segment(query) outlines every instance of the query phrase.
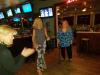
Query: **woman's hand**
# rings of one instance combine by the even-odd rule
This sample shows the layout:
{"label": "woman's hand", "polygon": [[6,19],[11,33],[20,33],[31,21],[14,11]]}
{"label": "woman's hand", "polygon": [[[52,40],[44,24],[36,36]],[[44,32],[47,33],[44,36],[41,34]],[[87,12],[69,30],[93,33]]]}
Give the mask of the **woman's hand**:
{"label": "woman's hand", "polygon": [[35,52],[39,46],[40,45],[36,44],[34,46],[33,44],[33,48],[35,49]]}
{"label": "woman's hand", "polygon": [[24,55],[22,56],[27,57],[31,55],[35,52],[35,50],[31,48],[24,48],[21,53],[21,55]]}
{"label": "woman's hand", "polygon": [[59,39],[57,39],[57,46],[58,48],[61,44]]}
{"label": "woman's hand", "polygon": [[71,44],[73,44],[73,41],[71,39]]}
{"label": "woman's hand", "polygon": [[50,37],[47,37],[47,41],[51,40],[50,39]]}

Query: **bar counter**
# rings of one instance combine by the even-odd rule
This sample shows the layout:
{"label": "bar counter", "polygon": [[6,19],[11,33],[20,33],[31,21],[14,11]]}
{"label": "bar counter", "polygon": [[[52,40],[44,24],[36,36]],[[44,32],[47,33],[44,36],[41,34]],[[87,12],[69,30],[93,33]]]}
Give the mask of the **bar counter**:
{"label": "bar counter", "polygon": [[[77,47],[78,52],[85,52],[83,51],[82,50],[82,46],[81,48],[82,43],[82,39],[87,40],[88,40],[88,53],[99,54],[100,54],[100,32],[85,32],[79,31],[76,33]],[[84,46],[84,45],[83,44],[83,46]]]}

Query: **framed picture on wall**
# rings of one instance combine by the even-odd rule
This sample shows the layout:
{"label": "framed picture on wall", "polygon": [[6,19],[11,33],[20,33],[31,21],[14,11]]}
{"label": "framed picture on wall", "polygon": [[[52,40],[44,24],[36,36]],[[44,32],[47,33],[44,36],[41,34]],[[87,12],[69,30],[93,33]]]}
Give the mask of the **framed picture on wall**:
{"label": "framed picture on wall", "polygon": [[96,25],[100,24],[100,12],[99,14],[95,14],[94,26],[95,25]]}
{"label": "framed picture on wall", "polygon": [[90,15],[78,15],[77,18],[77,24],[80,25],[90,25]]}

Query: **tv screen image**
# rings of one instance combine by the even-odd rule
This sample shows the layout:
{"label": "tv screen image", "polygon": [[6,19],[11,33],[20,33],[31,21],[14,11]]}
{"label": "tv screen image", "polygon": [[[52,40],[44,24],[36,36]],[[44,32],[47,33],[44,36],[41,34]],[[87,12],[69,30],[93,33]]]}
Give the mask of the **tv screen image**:
{"label": "tv screen image", "polygon": [[45,17],[48,17],[49,15],[49,13],[47,9],[44,10]]}
{"label": "tv screen image", "polygon": [[4,16],[3,12],[0,12],[0,19],[3,19],[4,17]]}
{"label": "tv screen image", "polygon": [[40,16],[43,17],[49,17],[53,16],[53,12],[52,8],[44,8],[40,9]]}
{"label": "tv screen image", "polygon": [[32,7],[30,3],[29,3],[22,5],[22,9],[24,13],[27,13],[32,12]]}
{"label": "tv screen image", "polygon": [[45,17],[45,15],[44,10],[40,10],[40,15],[41,17]]}
{"label": "tv screen image", "polygon": [[13,20],[15,22],[20,22],[22,20],[18,17],[14,17]]}
{"label": "tv screen image", "polygon": [[16,14],[22,13],[21,12],[20,8],[15,8],[14,11]]}
{"label": "tv screen image", "polygon": [[53,12],[52,8],[48,8],[49,16],[53,16]]}
{"label": "tv screen image", "polygon": [[7,15],[8,17],[13,16],[12,10],[10,9],[8,10],[7,11]]}
{"label": "tv screen image", "polygon": [[29,20],[30,22],[34,20],[32,18],[28,18],[28,22]]}

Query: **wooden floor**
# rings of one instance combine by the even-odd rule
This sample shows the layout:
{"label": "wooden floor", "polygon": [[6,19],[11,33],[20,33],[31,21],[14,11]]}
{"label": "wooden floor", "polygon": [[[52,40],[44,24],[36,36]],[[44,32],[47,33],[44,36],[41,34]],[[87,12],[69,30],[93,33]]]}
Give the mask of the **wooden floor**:
{"label": "wooden floor", "polygon": [[[68,62],[67,60],[64,62],[59,61],[59,49],[55,49],[50,51],[50,52],[46,54],[46,61],[48,68],[49,69],[45,70],[43,75],[100,75],[100,56],[98,55],[99,56],[95,55],[87,55],[89,56],[85,55],[78,55],[75,47],[73,47],[73,57],[72,62]],[[36,64],[33,62],[28,62],[26,63],[25,63],[16,75],[37,75],[36,68]]]}

